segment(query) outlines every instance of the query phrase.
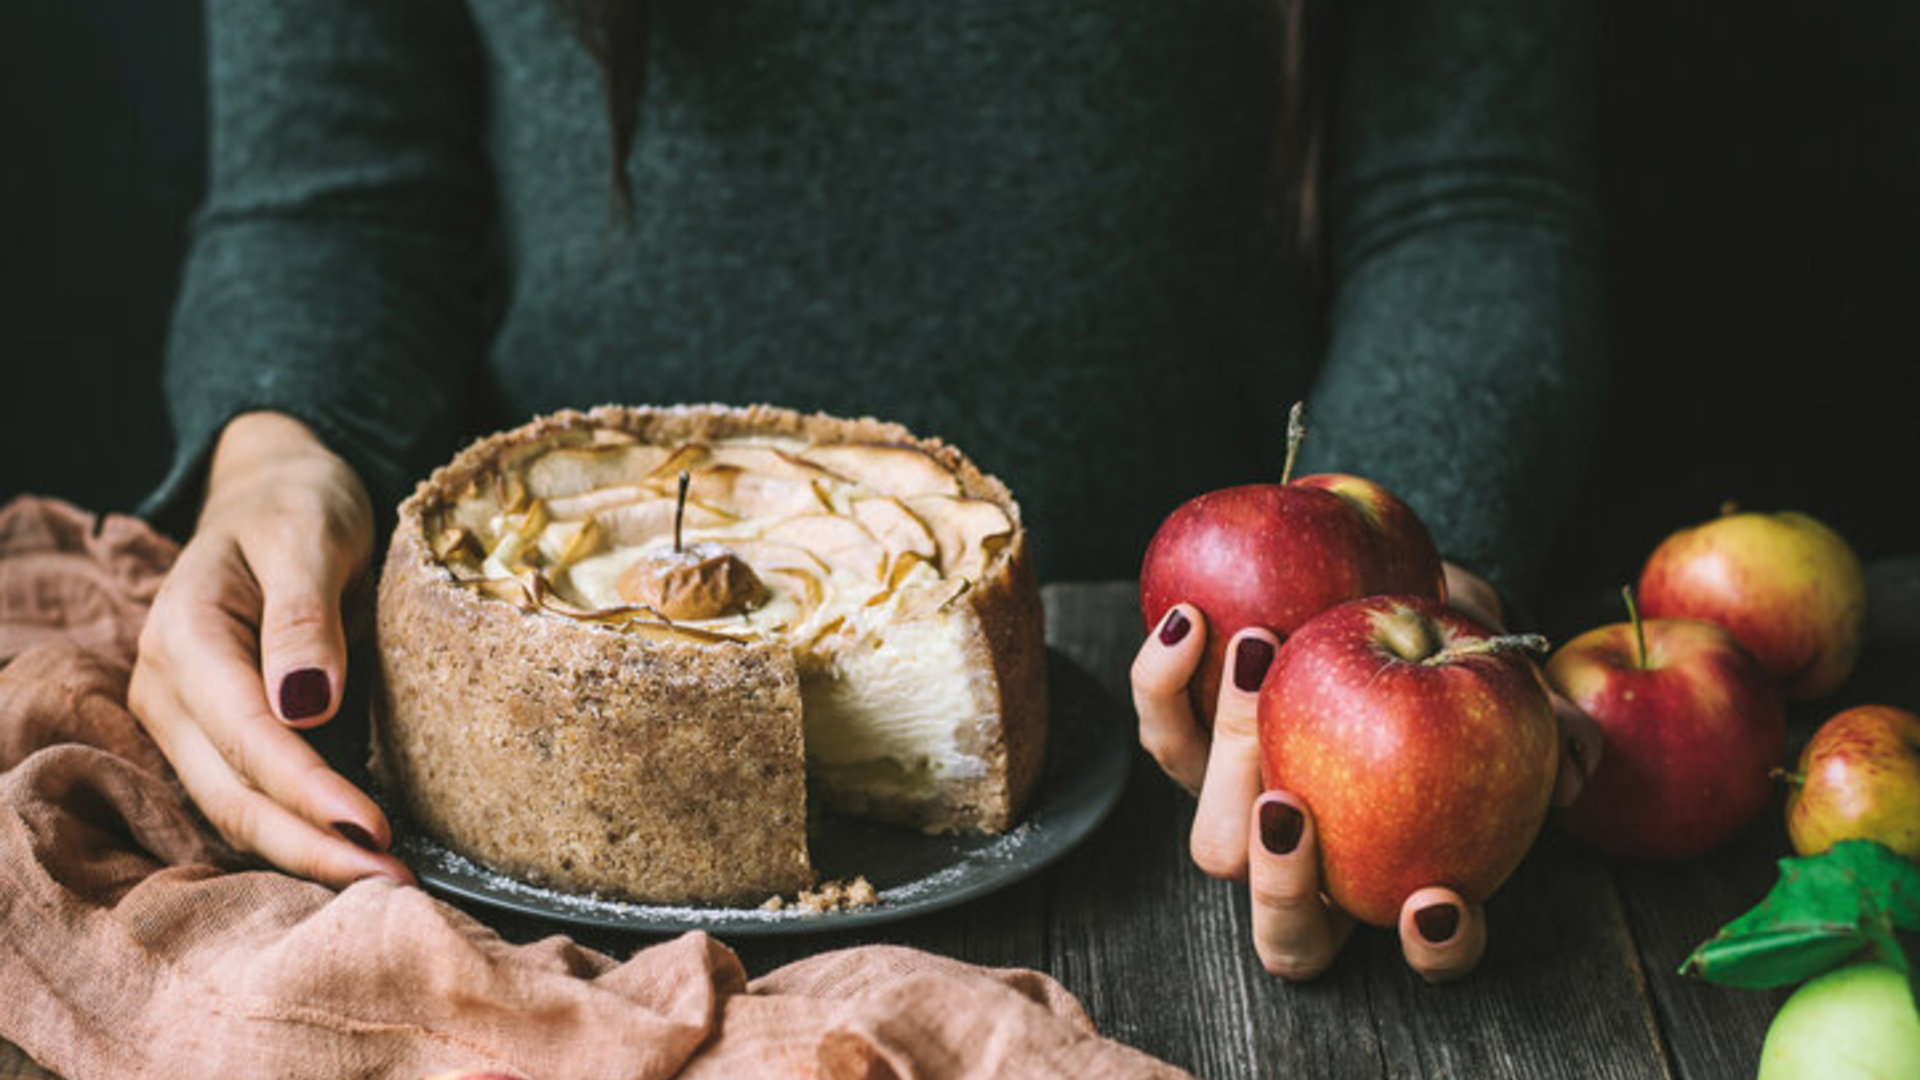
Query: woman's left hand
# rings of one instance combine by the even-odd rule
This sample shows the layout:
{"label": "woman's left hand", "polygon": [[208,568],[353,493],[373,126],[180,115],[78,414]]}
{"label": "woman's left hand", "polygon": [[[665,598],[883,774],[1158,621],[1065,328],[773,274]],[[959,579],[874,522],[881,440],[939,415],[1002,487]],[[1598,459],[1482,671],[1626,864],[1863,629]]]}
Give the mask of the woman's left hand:
{"label": "woman's left hand", "polygon": [[[1257,723],[1258,688],[1280,642],[1261,628],[1241,631],[1228,646],[1228,663],[1210,735],[1193,717],[1187,686],[1200,660],[1206,629],[1199,610],[1183,603],[1172,609],[1143,645],[1132,668],[1133,695],[1140,722],[1140,741],[1171,778],[1200,797],[1189,843],[1194,862],[1211,876],[1250,882],[1255,950],[1270,973],[1293,980],[1313,978],[1330,966],[1352,929],[1352,919],[1332,905],[1321,892],[1316,837],[1311,810],[1295,794],[1261,788]],[[1440,886],[1414,892],[1402,907],[1398,929],[1407,963],[1431,982],[1464,975],[1479,963],[1487,938],[1482,906]],[[1558,694],[1552,695],[1564,750],[1553,798],[1557,806],[1573,802],[1600,759],[1601,743],[1598,726]],[[1498,595],[1484,580],[1450,563],[1445,567],[1451,605],[1494,630],[1506,629]]]}

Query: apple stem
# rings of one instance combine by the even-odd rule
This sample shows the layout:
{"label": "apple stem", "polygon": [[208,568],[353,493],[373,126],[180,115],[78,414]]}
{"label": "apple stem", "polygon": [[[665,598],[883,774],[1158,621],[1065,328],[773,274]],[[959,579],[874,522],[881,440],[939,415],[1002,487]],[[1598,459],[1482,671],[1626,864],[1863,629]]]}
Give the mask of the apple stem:
{"label": "apple stem", "polygon": [[690,485],[690,473],[683,469],[678,476],[678,489],[673,531],[673,551],[676,555],[682,553],[682,526]]}
{"label": "apple stem", "polygon": [[1439,647],[1433,625],[1414,612],[1404,610],[1377,620],[1376,625],[1389,652],[1401,660],[1409,663],[1423,661],[1433,655]]}
{"label": "apple stem", "polygon": [[1304,401],[1296,401],[1289,410],[1286,437],[1286,452],[1280,484],[1288,484],[1294,469],[1299,449],[1307,434],[1307,429],[1304,417]]}
{"label": "apple stem", "polygon": [[1719,515],[1723,517],[1727,516],[1731,516],[1739,512],[1739,507],[1737,502],[1731,499],[1727,499],[1722,502],[1719,507]]}
{"label": "apple stem", "polygon": [[1474,656],[1521,650],[1544,654],[1552,649],[1547,637],[1537,634],[1511,634],[1485,638],[1473,639],[1447,647],[1421,662],[1428,665],[1438,665]]}
{"label": "apple stem", "polygon": [[1636,641],[1636,667],[1641,670],[1646,670],[1648,666],[1646,641],[1643,621],[1638,608],[1635,594],[1632,585],[1622,587],[1622,593]]}
{"label": "apple stem", "polygon": [[1780,767],[1774,767],[1769,772],[1770,779],[1786,782],[1796,788],[1804,787],[1806,776],[1802,773],[1792,772]]}

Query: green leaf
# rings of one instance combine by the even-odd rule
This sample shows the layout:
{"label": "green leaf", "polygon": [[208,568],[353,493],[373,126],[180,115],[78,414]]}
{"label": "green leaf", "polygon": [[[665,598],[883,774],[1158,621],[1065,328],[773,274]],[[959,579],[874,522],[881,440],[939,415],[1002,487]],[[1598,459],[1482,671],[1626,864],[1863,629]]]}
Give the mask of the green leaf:
{"label": "green leaf", "polygon": [[1820,856],[1781,859],[1779,880],[1760,905],[1723,927],[1716,936],[1695,949],[1680,972],[1722,985],[1746,988],[1769,988],[1800,982],[1854,959],[1877,959],[1907,974],[1920,1000],[1920,952],[1901,940],[1898,930],[1920,931],[1920,868],[1876,842],[1858,840],[1842,842]]}

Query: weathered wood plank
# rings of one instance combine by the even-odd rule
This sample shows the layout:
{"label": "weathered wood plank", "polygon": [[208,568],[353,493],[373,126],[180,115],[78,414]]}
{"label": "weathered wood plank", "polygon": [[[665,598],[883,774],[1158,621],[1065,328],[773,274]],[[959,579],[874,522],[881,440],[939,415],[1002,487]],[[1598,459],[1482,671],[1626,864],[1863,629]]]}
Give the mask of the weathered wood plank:
{"label": "weathered wood plank", "polygon": [[[1049,966],[1082,1001],[1103,1032],[1203,1076],[1223,1080],[1263,1075],[1254,1052],[1248,983],[1240,955],[1247,939],[1243,921],[1234,910],[1230,884],[1208,880],[1188,865],[1185,841],[1193,810],[1191,799],[1165,779],[1143,754],[1136,754],[1127,794],[1111,820],[1055,870]],[[1126,670],[1142,638],[1135,590],[1130,582],[1049,588],[1046,593],[1049,643],[1087,671],[1115,703],[1117,715],[1131,722]]]}
{"label": "weathered wood plank", "polygon": [[1691,951],[1725,923],[1749,908],[1763,896],[1774,879],[1774,860],[1787,850],[1777,811],[1771,809],[1727,847],[1704,860],[1673,867],[1621,863],[1616,870],[1631,927],[1677,1074],[1687,1080],[1752,1077],[1767,1026],[1783,994],[1721,988],[1679,975],[1677,969]]}
{"label": "weathered wood plank", "polygon": [[1549,828],[1518,872],[1488,903],[1489,949],[1478,971],[1456,984],[1430,987],[1406,968],[1393,935],[1375,930],[1362,944],[1372,1012],[1389,1053],[1389,1076],[1631,1078],[1669,1076],[1667,1060],[1645,993],[1645,982],[1609,872],[1592,854]]}
{"label": "weathered wood plank", "polygon": [[1081,999],[1097,1024],[1108,1034],[1204,1076],[1224,1080],[1261,1075],[1254,1050],[1250,987],[1241,954],[1248,939],[1228,883],[1212,881],[1187,866],[1185,838],[1192,812],[1191,799],[1160,776],[1150,763],[1139,762],[1132,773],[1130,793],[1108,825],[1065,862],[1054,877],[1055,896],[1049,964]]}

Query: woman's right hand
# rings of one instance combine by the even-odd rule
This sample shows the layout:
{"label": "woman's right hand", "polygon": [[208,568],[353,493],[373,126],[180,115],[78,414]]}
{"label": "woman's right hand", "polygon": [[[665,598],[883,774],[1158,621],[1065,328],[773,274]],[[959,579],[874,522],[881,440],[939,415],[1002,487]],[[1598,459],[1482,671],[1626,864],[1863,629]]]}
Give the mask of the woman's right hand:
{"label": "woman's right hand", "polygon": [[371,502],[358,476],[304,425],[282,414],[261,412],[236,417],[224,430],[210,465],[206,499],[197,527],[158,592],[141,635],[129,692],[130,707],[171,763],[198,807],[231,845],[295,874],[340,887],[368,875],[413,882],[404,864],[386,852],[391,834],[385,817],[369,797],[331,769],[294,729],[323,725],[338,710],[347,661],[341,595],[369,566],[373,541]]}

